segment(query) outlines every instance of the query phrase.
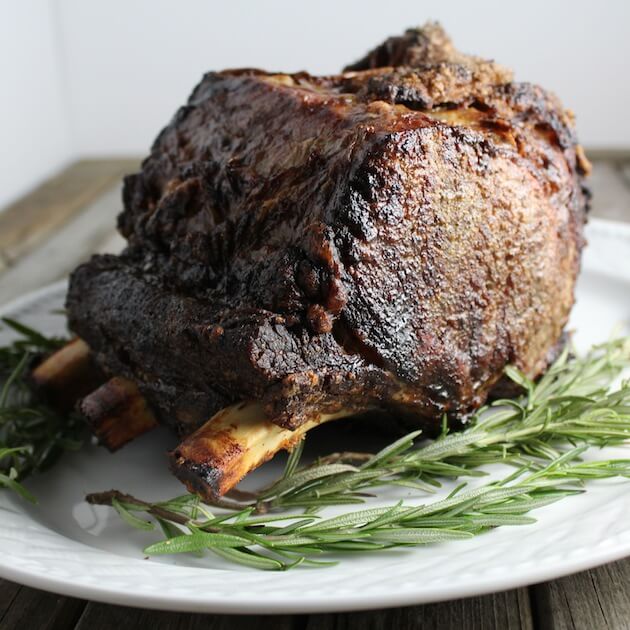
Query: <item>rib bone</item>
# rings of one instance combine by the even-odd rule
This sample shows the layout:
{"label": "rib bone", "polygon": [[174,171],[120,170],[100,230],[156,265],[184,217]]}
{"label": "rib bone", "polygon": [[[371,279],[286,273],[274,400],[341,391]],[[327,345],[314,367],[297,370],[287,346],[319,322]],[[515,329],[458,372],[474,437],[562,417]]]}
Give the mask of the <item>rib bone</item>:
{"label": "rib bone", "polygon": [[133,381],[120,377],[114,377],[82,400],[78,407],[99,442],[112,452],[117,450],[133,439],[157,426],[157,422],[146,401]]}
{"label": "rib bone", "polygon": [[[209,500],[215,500],[231,489],[248,473],[284,449],[289,450],[312,428],[328,421],[351,415],[357,411],[344,410],[330,414],[320,414],[294,430],[284,429],[267,419],[260,403],[251,402],[234,405],[221,411],[194,433],[185,439],[170,455],[172,468],[178,478],[192,491]],[[78,337],[42,362],[32,373],[32,382],[52,401],[65,409],[71,409],[80,398],[78,409],[101,444],[111,451],[117,450],[133,439],[157,426],[156,419],[136,385],[128,379],[115,377],[104,383],[102,374],[90,356],[90,347]]]}
{"label": "rib bone", "polygon": [[303,437],[307,431],[328,421],[352,415],[357,411],[344,410],[330,414],[320,414],[294,430],[284,429],[267,419],[260,403],[250,402],[230,406],[219,412],[194,433],[187,437],[170,455],[171,469],[190,491],[209,501],[215,501],[235,486],[246,474],[274,456],[280,450],[291,450]]}
{"label": "rib bone", "polygon": [[98,387],[104,380],[104,376],[92,358],[89,346],[79,338],[75,338],[43,361],[32,372],[30,378],[34,388],[57,408],[63,411],[71,410],[79,399]]}

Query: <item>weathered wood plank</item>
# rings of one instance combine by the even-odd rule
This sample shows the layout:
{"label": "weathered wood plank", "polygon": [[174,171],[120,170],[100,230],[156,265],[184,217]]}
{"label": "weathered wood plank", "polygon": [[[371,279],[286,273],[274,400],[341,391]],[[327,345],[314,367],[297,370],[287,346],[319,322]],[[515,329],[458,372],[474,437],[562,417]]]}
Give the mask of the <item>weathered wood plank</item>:
{"label": "weathered wood plank", "polygon": [[624,180],[621,165],[603,162],[595,162],[593,172],[588,181],[588,185],[591,189],[593,194],[592,205],[592,214],[597,217],[622,221],[630,221],[630,188]]}
{"label": "weathered wood plank", "polygon": [[492,629],[511,630],[533,629],[533,623],[527,590],[519,589],[485,596],[421,606],[389,609],[385,610],[310,616],[305,630],[387,630],[391,629],[402,630],[488,630]]}
{"label": "weathered wood plank", "polygon": [[0,580],[0,621],[4,617],[18,593],[20,588],[19,585],[4,580]]}
{"label": "weathered wood plank", "polygon": [[154,611],[99,604],[89,603],[76,626],[76,630],[134,630],[140,628],[148,628],[155,630],[256,630],[267,628],[275,630],[294,630],[303,627],[297,616],[272,616],[266,617],[248,616],[205,615]]}
{"label": "weathered wood plank", "polygon": [[588,158],[591,162],[606,162],[618,164],[624,162],[630,162],[630,149],[624,148],[601,148],[597,149],[591,148],[592,149],[586,148],[585,151]]}
{"label": "weathered wood plank", "polygon": [[63,630],[74,627],[85,606],[86,602],[24,587],[14,587],[18,590],[4,614],[0,607],[0,630]]}
{"label": "weathered wood plank", "polygon": [[79,214],[52,235],[38,248],[9,268],[0,277],[0,305],[17,296],[55,281],[66,276],[79,264],[88,258],[94,252],[101,249],[104,243],[111,243],[115,231],[116,217],[120,208],[120,185],[109,190],[89,205]]}
{"label": "weathered wood plank", "polygon": [[532,587],[532,592],[536,626],[542,630],[619,630],[630,629],[630,559],[629,559]]}
{"label": "weathered wood plank", "polygon": [[124,174],[136,170],[140,161],[136,159],[102,159],[100,160],[82,160],[72,165],[55,177],[47,181],[30,193],[10,206],[0,214],[0,259],[6,266],[28,253],[109,188],[119,182]]}
{"label": "weathered wood plank", "polygon": [[120,252],[126,246],[126,241],[117,231],[113,231],[98,247],[94,253],[116,253]]}

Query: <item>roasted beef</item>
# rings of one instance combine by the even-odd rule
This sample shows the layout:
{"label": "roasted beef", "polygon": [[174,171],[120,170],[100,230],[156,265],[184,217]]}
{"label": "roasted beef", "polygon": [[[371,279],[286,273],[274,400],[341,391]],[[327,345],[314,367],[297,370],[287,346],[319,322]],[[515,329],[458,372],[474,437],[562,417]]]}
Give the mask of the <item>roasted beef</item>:
{"label": "roasted beef", "polygon": [[129,244],[120,256],[96,256],[72,273],[67,303],[71,329],[87,342],[104,372],[135,381],[160,420],[186,436],[226,405],[241,401],[258,401],[267,420],[292,430],[320,413],[377,408],[429,428],[438,426],[444,414],[456,422],[480,406],[500,381],[506,364],[515,364],[533,379],[542,373],[561,338],[574,298],[587,204],[582,181],[589,168],[575,137],[573,118],[550,93],[532,84],[514,82],[509,71],[494,63],[458,53],[440,27],[431,24],[390,39],[339,75],[273,74],[253,69],[208,72],[156,141],[140,172],[125,179],[119,229]]}

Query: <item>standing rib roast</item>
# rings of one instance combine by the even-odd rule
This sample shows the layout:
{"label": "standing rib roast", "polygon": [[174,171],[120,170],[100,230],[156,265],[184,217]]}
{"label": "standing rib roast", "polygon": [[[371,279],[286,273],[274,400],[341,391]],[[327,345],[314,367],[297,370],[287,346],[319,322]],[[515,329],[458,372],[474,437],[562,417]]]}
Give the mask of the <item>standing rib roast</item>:
{"label": "standing rib roast", "polygon": [[[129,244],[121,255],[96,256],[73,272],[67,302],[70,326],[103,374],[113,379],[81,402],[81,409],[95,425],[107,417],[107,431],[128,433],[127,439],[158,421],[174,428],[185,440],[171,455],[172,469],[191,489],[207,497],[219,496],[278,449],[292,446],[311,425],[375,408],[429,430],[440,425],[444,414],[455,423],[480,406],[500,384],[505,366],[513,363],[533,379],[543,373],[560,341],[574,298],[587,200],[581,181],[589,168],[575,137],[572,117],[553,95],[534,85],[513,82],[509,71],[494,63],[458,53],[440,27],[432,24],[389,39],[339,75],[272,74],[252,69],[208,73],[157,139],[140,172],[125,179],[119,229]],[[133,428],[133,414],[147,416],[144,429]],[[132,414],[120,412],[132,403]]]}

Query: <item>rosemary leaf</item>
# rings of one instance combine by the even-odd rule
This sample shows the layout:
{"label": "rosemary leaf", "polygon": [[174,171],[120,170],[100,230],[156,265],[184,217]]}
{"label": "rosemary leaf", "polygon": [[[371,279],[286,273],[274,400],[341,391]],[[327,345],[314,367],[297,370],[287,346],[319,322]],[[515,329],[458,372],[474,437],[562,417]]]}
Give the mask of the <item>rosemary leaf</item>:
{"label": "rosemary leaf", "polygon": [[[513,401],[497,401],[476,413],[463,433],[449,433],[445,425],[438,440],[420,445],[413,444],[420,432],[410,433],[375,454],[350,452],[330,454],[309,465],[300,465],[301,446],[293,451],[281,479],[259,493],[243,495],[242,509],[215,517],[199,504],[194,521],[183,498],[152,505],[113,491],[87,497],[92,502],[111,505],[116,496],[124,497],[125,508],[144,512],[180,525],[188,513],[191,532],[151,545],[146,552],[199,549],[198,533],[205,530],[213,537],[226,536],[235,546],[206,545],[214,553],[235,563],[266,570],[286,570],[302,564],[327,567],[330,562],[310,560],[310,556],[333,553],[369,553],[397,547],[461,541],[501,526],[528,526],[536,522],[528,513],[583,492],[583,484],[591,479],[630,478],[630,459],[580,461],[590,446],[623,445],[630,437],[630,383],[624,381],[616,390],[609,387],[630,362],[630,339],[619,339],[594,347],[584,358],[565,351],[536,384],[511,367],[506,373],[526,390],[522,397]],[[378,486],[406,486],[418,496],[428,497],[446,479],[479,478],[487,473],[479,467],[497,463],[515,468],[500,480],[488,481],[469,490],[464,482],[440,500],[411,505],[400,502],[386,507],[369,507],[322,519],[313,513],[327,506],[363,502],[369,497],[365,490]],[[272,514],[297,507],[307,508],[306,514]],[[285,560],[277,560],[259,551],[264,549]]]}
{"label": "rosemary leaf", "polygon": [[135,516],[129,509],[116,499],[113,499],[111,505],[117,512],[121,518],[123,520],[132,527],[143,530],[153,530],[155,526],[151,522]]}
{"label": "rosemary leaf", "polygon": [[232,562],[258,569],[265,570],[282,570],[290,567],[278,561],[261,554],[257,554],[244,552],[237,549],[233,549],[213,547],[210,551],[221,557]]}
{"label": "rosemary leaf", "polygon": [[211,548],[242,547],[251,543],[248,539],[227,534],[211,533],[197,531],[191,534],[185,534],[169,538],[167,540],[150,545],[144,549],[144,553],[151,555],[159,555],[196,552]]}
{"label": "rosemary leaf", "polygon": [[473,534],[466,532],[452,529],[440,528],[394,528],[387,530],[379,530],[371,536],[376,541],[384,541],[394,544],[430,544],[463,539],[472,538]]}
{"label": "rosemary leaf", "polygon": [[[309,556],[333,553],[367,553],[398,547],[461,541],[499,526],[528,526],[536,521],[528,513],[584,491],[583,486],[592,479],[630,478],[630,459],[581,461],[588,448],[625,444],[630,437],[630,381],[611,389],[611,384],[630,363],[630,339],[624,337],[594,347],[582,358],[566,350],[536,383],[512,366],[505,373],[525,391],[517,400],[494,401],[473,415],[465,432],[450,434],[445,420],[438,440],[416,444],[419,430],[402,437],[376,453],[334,453],[302,466],[303,443],[298,444],[289,457],[283,474],[274,484],[257,493],[234,494],[235,510],[217,513],[190,494],[151,504],[114,490],[87,496],[90,503],[111,506],[128,525],[144,530],[154,529],[153,518],[166,538],[145,548],[148,554],[202,553],[207,550],[233,563],[264,570],[285,570],[302,565],[330,566],[329,560],[312,560]],[[52,465],[64,451],[81,447],[84,423],[74,415],[61,416],[39,401],[29,389],[26,372],[32,359],[58,348],[63,340],[46,337],[14,320],[4,320],[20,337],[0,350],[0,484],[34,501],[20,481]],[[324,519],[315,513],[323,508],[364,503],[376,486],[402,486],[413,492],[414,504],[399,503],[382,507],[367,507]],[[443,499],[426,501],[444,482],[460,478],[482,480],[487,464],[510,466],[514,469],[497,481],[490,480],[470,489],[462,482]],[[296,508],[306,509],[306,514],[286,513]]]}
{"label": "rosemary leaf", "polygon": [[0,486],[11,489],[27,500],[34,502],[35,498],[23,487],[22,482],[33,473],[44,471],[54,464],[65,451],[78,449],[82,445],[84,436],[84,422],[75,414],[61,415],[37,398],[29,385],[28,372],[33,360],[59,348],[66,340],[59,338],[47,337],[17,321],[3,317],[2,323],[17,334],[17,338],[9,344],[0,347]]}

